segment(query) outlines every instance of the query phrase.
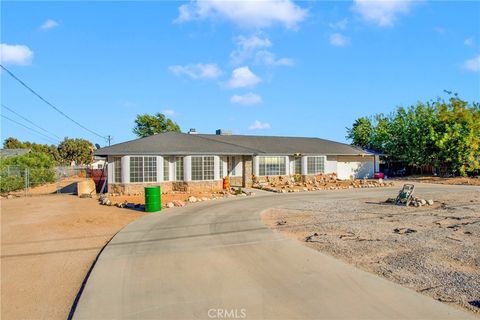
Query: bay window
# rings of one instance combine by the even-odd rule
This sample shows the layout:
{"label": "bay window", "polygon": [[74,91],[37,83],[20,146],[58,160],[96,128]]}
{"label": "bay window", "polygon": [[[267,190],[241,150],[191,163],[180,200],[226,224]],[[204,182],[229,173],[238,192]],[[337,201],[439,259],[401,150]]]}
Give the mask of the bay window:
{"label": "bay window", "polygon": [[191,174],[192,180],[214,180],[214,156],[192,156],[191,161]]}
{"label": "bay window", "polygon": [[157,182],[157,158],[153,156],[130,156],[130,182]]}
{"label": "bay window", "polygon": [[325,171],[325,157],[323,156],[308,156],[307,159],[307,174],[312,175],[322,173]]}
{"label": "bay window", "polygon": [[262,156],[258,158],[259,170],[259,176],[269,176],[286,175],[286,158],[283,156]]}

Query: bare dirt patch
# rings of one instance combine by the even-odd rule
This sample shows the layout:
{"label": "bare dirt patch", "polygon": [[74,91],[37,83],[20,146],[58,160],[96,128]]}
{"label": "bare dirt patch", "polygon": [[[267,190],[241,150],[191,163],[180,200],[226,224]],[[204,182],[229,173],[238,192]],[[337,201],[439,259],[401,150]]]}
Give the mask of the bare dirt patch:
{"label": "bare dirt patch", "polygon": [[315,249],[332,255],[367,271],[375,273],[390,280],[431,296],[438,300],[456,305],[476,313],[480,313],[480,219],[480,201],[479,192],[468,192],[451,195],[438,195],[433,206],[417,208],[396,206],[382,203],[385,199],[359,199],[344,201],[330,201],[299,203],[288,208],[271,210],[263,214],[262,219],[270,228],[283,232]]}
{"label": "bare dirt patch", "polygon": [[65,319],[84,278],[99,251],[115,233],[127,224],[146,214],[129,210],[119,210],[113,207],[99,206],[96,199],[83,199],[70,195],[51,195],[26,198],[20,198],[1,201],[1,319]]}
{"label": "bare dirt patch", "polygon": [[471,185],[480,186],[480,177],[447,177],[421,176],[410,176],[404,177],[398,180],[403,180],[416,182],[431,183],[439,184],[454,185]]}

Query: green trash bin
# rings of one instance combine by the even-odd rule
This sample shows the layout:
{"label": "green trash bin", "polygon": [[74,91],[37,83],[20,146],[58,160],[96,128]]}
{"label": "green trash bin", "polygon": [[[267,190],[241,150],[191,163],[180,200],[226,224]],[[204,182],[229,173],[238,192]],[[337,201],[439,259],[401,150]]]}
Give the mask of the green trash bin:
{"label": "green trash bin", "polygon": [[148,212],[157,212],[161,210],[161,197],[160,186],[150,186],[144,188],[145,194],[145,211]]}

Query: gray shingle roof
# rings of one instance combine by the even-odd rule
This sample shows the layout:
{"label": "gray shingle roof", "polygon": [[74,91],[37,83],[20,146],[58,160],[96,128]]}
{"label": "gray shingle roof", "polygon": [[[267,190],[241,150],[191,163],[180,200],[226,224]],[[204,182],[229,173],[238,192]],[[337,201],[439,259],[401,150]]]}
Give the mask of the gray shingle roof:
{"label": "gray shingle roof", "polygon": [[259,154],[288,155],[296,153],[307,154],[340,155],[350,155],[371,154],[371,153],[349,145],[332,141],[317,138],[262,136],[234,135],[223,135],[189,134],[168,132],[117,144],[96,150],[95,154],[100,156],[113,155],[145,154],[170,155],[183,155],[206,154],[229,155],[255,155]]}
{"label": "gray shingle roof", "polygon": [[23,155],[29,153],[31,150],[27,148],[25,149],[0,149],[0,157],[9,157]]}

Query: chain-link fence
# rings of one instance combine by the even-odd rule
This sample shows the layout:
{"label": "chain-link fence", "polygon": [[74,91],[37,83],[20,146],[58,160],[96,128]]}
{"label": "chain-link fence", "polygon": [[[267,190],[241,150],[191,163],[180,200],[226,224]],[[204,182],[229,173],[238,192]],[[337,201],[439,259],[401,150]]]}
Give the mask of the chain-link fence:
{"label": "chain-link fence", "polygon": [[49,168],[32,168],[17,166],[5,166],[0,171],[0,194],[13,194],[17,196],[24,196],[48,194],[61,193],[75,193],[77,182],[87,179],[93,179],[97,187],[97,191],[100,191],[106,179],[106,170],[97,170],[84,166],[68,166]]}

